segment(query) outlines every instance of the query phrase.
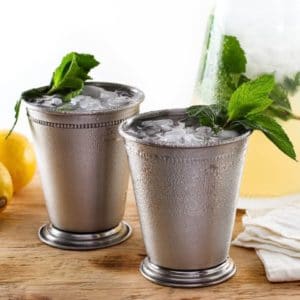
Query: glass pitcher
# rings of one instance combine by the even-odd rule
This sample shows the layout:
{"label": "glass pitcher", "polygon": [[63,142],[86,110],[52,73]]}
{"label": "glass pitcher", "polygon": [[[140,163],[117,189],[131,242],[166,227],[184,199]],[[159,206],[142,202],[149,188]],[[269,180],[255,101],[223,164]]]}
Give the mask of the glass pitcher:
{"label": "glass pitcher", "polygon": [[[276,84],[270,96],[275,101],[281,101],[285,107],[293,112],[293,118],[286,121],[281,121],[288,118],[285,112],[274,111],[279,121],[286,131],[293,142],[298,158],[300,157],[300,123],[298,115],[300,114],[300,0],[253,0],[249,1],[233,0],[221,0],[216,2],[215,8],[209,20],[207,36],[195,88],[193,100],[193,104],[212,104],[230,96],[236,84],[240,84],[248,79],[253,79],[262,74],[271,73],[275,75]],[[260,133],[255,132],[250,140],[241,189],[241,196],[245,199],[271,199],[276,200],[289,199],[293,200],[300,195],[300,165],[280,152]],[[222,68],[225,58],[229,67],[225,76]],[[230,85],[226,76],[230,73]]]}

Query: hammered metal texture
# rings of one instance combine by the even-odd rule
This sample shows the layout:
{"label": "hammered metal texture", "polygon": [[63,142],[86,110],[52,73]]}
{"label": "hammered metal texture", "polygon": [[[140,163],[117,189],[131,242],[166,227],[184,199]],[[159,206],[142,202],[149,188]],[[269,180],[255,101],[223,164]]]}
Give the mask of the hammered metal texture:
{"label": "hammered metal texture", "polygon": [[77,233],[89,233],[105,231],[115,227],[121,222],[124,214],[125,203],[129,172],[127,159],[123,142],[118,133],[118,125],[125,119],[138,113],[139,105],[144,97],[142,92],[123,85],[94,83],[99,86],[104,86],[108,85],[113,88],[122,88],[138,94],[139,99],[135,105],[108,112],[85,113],[79,114],[50,112],[45,109],[27,103],[27,113],[35,144],[46,204],[50,221],[56,228],[65,231]]}
{"label": "hammered metal texture", "polygon": [[[241,136],[233,142],[206,147],[190,148],[161,146],[143,144],[140,140],[131,137],[123,131],[127,124],[120,127],[121,136],[125,137],[125,141],[141,225],[146,251],[151,263],[161,267],[178,270],[188,270],[207,269],[221,264],[227,260],[232,233],[242,169],[247,141],[248,133]],[[174,114],[182,113],[182,110],[174,110]],[[159,116],[159,112],[155,112],[155,116]],[[173,114],[171,109],[168,114]]]}

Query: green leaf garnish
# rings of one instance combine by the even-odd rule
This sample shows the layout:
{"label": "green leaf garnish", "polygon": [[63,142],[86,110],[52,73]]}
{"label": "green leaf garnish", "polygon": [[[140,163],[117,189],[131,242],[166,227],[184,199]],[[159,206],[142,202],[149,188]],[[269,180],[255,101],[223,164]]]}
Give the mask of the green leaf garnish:
{"label": "green leaf garnish", "polygon": [[41,88],[32,89],[22,93],[21,98],[16,102],[14,110],[15,110],[15,121],[6,138],[8,138],[14,129],[17,123],[19,116],[22,98],[29,102],[34,102],[38,99],[46,95],[58,94],[64,102],[68,102],[74,97],[80,94],[84,86],[84,82],[88,79],[92,79],[88,74],[92,68],[96,67],[99,63],[94,57],[93,55],[87,54],[83,54],[72,52],[63,57],[60,65],[56,69],[53,74],[50,85],[45,87]]}
{"label": "green leaf garnish", "polygon": [[[296,154],[294,150],[293,145],[281,126],[277,123],[275,118],[279,118],[285,121],[291,119],[295,119],[300,120],[300,116],[295,115],[292,111],[289,96],[297,92],[300,86],[300,72],[296,73],[293,77],[285,77],[282,82],[275,82],[274,74],[264,74],[255,79],[250,79],[245,75],[247,62],[247,58],[243,49],[239,41],[236,37],[228,35],[224,35],[222,41],[219,54],[219,60],[217,66],[206,61],[204,63],[204,68],[202,72],[201,82],[205,83],[200,85],[202,98],[209,102],[215,102],[216,104],[205,106],[193,106],[187,110],[188,120],[192,125],[196,122],[202,126],[208,126],[215,130],[226,129],[245,130],[261,130],[280,150],[291,158],[296,160]],[[211,59],[209,52],[210,48],[219,47],[219,40],[214,38],[214,34],[210,37],[215,43],[210,43],[205,57],[207,60]],[[213,55],[218,55],[213,49],[212,50]],[[210,81],[215,80],[214,85]],[[213,26],[211,26],[213,32]]]}
{"label": "green leaf garnish", "polygon": [[296,154],[293,145],[285,132],[274,118],[265,114],[268,108],[274,102],[269,99],[269,95],[273,89],[274,85],[274,75],[263,75],[255,79],[242,84],[232,95],[228,103],[227,107],[217,105],[217,104],[205,106],[193,106],[187,109],[188,118],[197,121],[198,124],[202,126],[207,126],[211,128],[216,132],[222,129],[234,129],[259,130],[263,132],[280,150],[291,158],[296,160]]}
{"label": "green leaf garnish", "polygon": [[217,125],[219,123],[217,119],[220,112],[218,107],[215,105],[212,105],[208,106],[193,106],[188,108],[187,111],[189,117],[197,120],[200,125],[203,126],[211,127],[215,133],[221,130],[221,126]]}
{"label": "green leaf garnish", "polygon": [[222,51],[221,58],[221,62],[222,66],[228,74],[232,73],[236,74],[243,73],[246,71],[246,65],[247,61],[244,50],[242,49],[240,44],[238,40],[235,36],[225,35],[223,41]]}
{"label": "green leaf garnish", "polygon": [[291,78],[287,76],[283,79],[283,83],[282,84],[283,86],[289,94],[293,95],[297,92],[298,88],[300,85],[300,72],[297,72],[294,77],[295,78]]}
{"label": "green leaf garnish", "polygon": [[37,99],[42,97],[47,94],[48,90],[49,90],[49,86],[45,86],[45,87],[31,89],[22,93],[21,98],[22,99],[26,100],[28,102],[35,102],[36,100]]}
{"label": "green leaf garnish", "polygon": [[274,75],[262,75],[256,79],[245,83],[240,86],[236,90],[232,95],[228,104],[228,116],[230,121],[235,120],[259,113],[264,111],[268,107],[272,104],[272,100],[269,97],[269,95],[272,90],[274,86]]}
{"label": "green leaf garnish", "polygon": [[196,106],[190,107],[187,111],[188,117],[196,121],[199,125],[211,127],[215,131],[222,129],[227,129],[260,130],[284,153],[295,160],[296,156],[293,145],[287,135],[282,128],[273,117],[280,117],[281,119],[298,118],[292,114],[288,94],[293,93],[300,83],[300,73],[295,75],[293,81],[285,79],[285,84],[275,83],[275,79],[273,74],[264,74],[255,79],[251,80],[244,74],[246,67],[247,60],[238,40],[234,37],[230,36],[224,36],[216,88],[216,98],[217,104],[206,106]]}
{"label": "green leaf garnish", "polygon": [[242,48],[237,38],[229,35],[225,35],[222,42],[220,58],[219,62],[218,71],[215,89],[215,97],[218,102],[225,106],[226,106],[232,94],[238,86],[247,81],[249,79],[241,73],[245,73],[247,61],[244,50]]}
{"label": "green leaf garnish", "polygon": [[256,129],[262,131],[280,150],[291,158],[296,160],[296,154],[293,145],[288,136],[279,124],[272,118],[268,116],[261,114],[253,115],[245,119],[240,121],[242,125],[251,129]]}
{"label": "green leaf garnish", "polygon": [[6,137],[4,138],[7,139],[13,131],[17,123],[19,116],[21,107],[22,99],[21,97],[15,104],[14,108],[15,114],[15,120],[12,127],[11,128],[8,133]]}
{"label": "green leaf garnish", "polygon": [[273,102],[268,109],[268,114],[271,116],[279,118],[286,121],[287,120],[291,118],[291,112],[290,114],[291,109],[291,105],[288,97],[288,93],[287,91],[282,84],[278,83],[277,82],[274,86],[274,87],[269,96],[273,101]]}
{"label": "green leaf garnish", "polygon": [[[245,75],[247,60],[245,53],[238,39],[234,36],[228,35],[224,35],[222,39],[222,43],[220,47],[219,61],[217,67],[217,73],[214,86],[208,84],[208,88],[204,86],[202,93],[202,99],[206,99],[211,102],[215,101],[220,104],[226,107],[229,100],[236,89],[241,85],[251,80]],[[274,117],[279,118],[285,121],[291,119],[299,119],[299,116],[295,116],[291,111],[289,96],[297,92],[300,86],[300,72],[298,72],[292,77],[285,77],[282,82],[276,82],[273,90],[269,96],[273,102],[267,110],[267,114]],[[214,73],[215,65],[212,66],[204,60],[202,74],[207,76]],[[205,58],[209,59],[208,51],[211,49],[207,49]],[[208,47],[219,47],[215,44],[212,45],[208,44]],[[209,80],[204,78],[204,81],[209,82]],[[203,81],[203,75],[199,80]],[[211,32],[213,27],[211,24]],[[211,92],[212,87],[214,91]]]}
{"label": "green leaf garnish", "polygon": [[51,81],[50,88],[47,94],[51,95],[54,94],[59,94],[62,98],[64,102],[68,102],[74,97],[81,93],[84,86],[84,83],[86,80],[91,78],[88,74],[91,69],[100,64],[92,55],[86,54],[79,54],[75,52],[71,52],[64,57],[59,67],[55,70]]}

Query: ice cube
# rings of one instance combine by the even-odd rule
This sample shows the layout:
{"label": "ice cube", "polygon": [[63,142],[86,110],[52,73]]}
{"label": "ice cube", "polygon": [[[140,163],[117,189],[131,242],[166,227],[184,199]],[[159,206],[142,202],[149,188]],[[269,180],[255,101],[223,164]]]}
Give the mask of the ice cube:
{"label": "ice cube", "polygon": [[100,96],[101,100],[106,100],[115,99],[117,97],[117,93],[115,92],[110,91],[103,89],[101,89],[101,94]]}
{"label": "ice cube", "polygon": [[145,120],[135,124],[131,129],[131,134],[146,141],[156,143],[160,143],[170,145],[198,146],[204,145],[220,141],[221,140],[231,138],[238,135],[237,131],[232,130],[228,130],[222,131],[216,134],[210,127],[202,126],[197,127],[195,126],[186,126],[185,122],[169,119],[159,119],[157,120]]}
{"label": "ice cube", "polygon": [[54,98],[51,99],[51,105],[56,106],[58,106],[62,104],[63,103],[62,99],[54,97]]}
{"label": "ice cube", "polygon": [[228,139],[236,137],[239,135],[237,131],[231,130],[223,130],[218,133],[218,137],[223,140],[226,139]]}
{"label": "ice cube", "polygon": [[175,143],[179,141],[181,143],[185,142],[184,141],[185,133],[186,133],[184,129],[179,127],[180,126],[175,126],[177,127],[173,127],[170,131],[164,132],[160,139],[164,142],[171,143]]}
{"label": "ice cube", "polygon": [[83,99],[84,99],[85,96],[79,95],[81,96],[77,96],[71,99],[71,103],[74,105],[80,104],[78,103]]}
{"label": "ice cube", "polygon": [[122,96],[129,97],[130,95],[130,93],[128,91],[124,90],[116,90],[115,92],[118,96]]}
{"label": "ice cube", "polygon": [[101,105],[101,101],[98,99],[93,98],[89,96],[85,96],[82,100],[81,98],[79,102],[79,107],[84,110],[89,111],[99,110],[100,109],[104,107]]}
{"label": "ice cube", "polygon": [[155,139],[164,139],[164,133],[169,132],[171,132],[174,126],[174,124],[173,120],[167,119],[163,119],[161,120],[150,120],[142,121],[140,124],[140,130],[143,130],[149,138],[150,136],[152,140]]}
{"label": "ice cube", "polygon": [[140,139],[146,138],[147,136],[145,132],[141,130],[137,130],[134,128],[129,128],[128,131],[129,134]]}
{"label": "ice cube", "polygon": [[146,127],[167,126],[172,126],[174,125],[174,121],[170,119],[161,119],[159,120],[150,120],[144,121],[140,124],[145,127]]}
{"label": "ice cube", "polygon": [[76,106],[70,102],[66,103],[64,103],[64,104],[58,107],[57,108],[58,111],[74,111],[76,108]]}
{"label": "ice cube", "polygon": [[60,111],[71,111],[69,110],[81,112],[88,111],[105,111],[118,108],[124,106],[126,106],[136,101],[136,99],[129,94],[122,91],[110,91],[100,87],[87,85],[84,88],[81,94],[76,96],[72,98],[70,102],[64,103],[62,99],[57,95],[46,95],[40,98],[36,104],[45,107],[54,108]]}
{"label": "ice cube", "polygon": [[210,127],[202,126],[201,127],[197,127],[195,130],[195,134],[198,136],[206,137],[207,138],[212,136],[213,135],[213,131]]}
{"label": "ice cube", "polygon": [[104,90],[105,89],[95,86],[86,85],[83,89],[82,94],[83,95],[89,96],[95,98],[100,98],[102,93]]}
{"label": "ice cube", "polygon": [[148,128],[144,128],[144,131],[146,135],[152,137],[156,135],[160,132],[160,128],[158,127],[146,127]]}
{"label": "ice cube", "polygon": [[111,98],[106,102],[108,102],[108,106],[109,105],[112,107],[119,107],[127,105],[130,103],[130,99],[127,97],[121,96],[119,96],[115,98]]}

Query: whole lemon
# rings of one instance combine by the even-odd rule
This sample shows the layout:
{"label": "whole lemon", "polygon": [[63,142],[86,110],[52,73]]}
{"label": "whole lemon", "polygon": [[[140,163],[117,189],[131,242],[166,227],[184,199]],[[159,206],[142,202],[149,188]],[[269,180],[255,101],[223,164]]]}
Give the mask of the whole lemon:
{"label": "whole lemon", "polygon": [[5,208],[12,198],[13,194],[13,186],[12,179],[6,167],[1,163],[0,164],[0,212],[2,212]]}
{"label": "whole lemon", "polygon": [[19,133],[14,132],[6,139],[7,133],[8,135],[8,130],[0,130],[0,162],[2,162],[8,170],[10,174],[12,179],[14,192],[18,191],[23,187],[30,182],[35,173],[37,165],[36,160],[35,154],[32,146],[26,137]]}

